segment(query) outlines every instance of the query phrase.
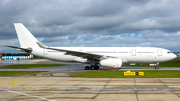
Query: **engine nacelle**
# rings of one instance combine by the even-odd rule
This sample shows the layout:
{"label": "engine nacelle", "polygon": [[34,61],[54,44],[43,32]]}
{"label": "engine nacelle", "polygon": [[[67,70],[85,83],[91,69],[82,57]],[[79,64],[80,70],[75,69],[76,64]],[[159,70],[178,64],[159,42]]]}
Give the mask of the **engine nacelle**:
{"label": "engine nacelle", "polygon": [[101,66],[106,67],[119,68],[121,68],[123,66],[122,59],[104,59],[106,60],[101,60],[100,63]]}

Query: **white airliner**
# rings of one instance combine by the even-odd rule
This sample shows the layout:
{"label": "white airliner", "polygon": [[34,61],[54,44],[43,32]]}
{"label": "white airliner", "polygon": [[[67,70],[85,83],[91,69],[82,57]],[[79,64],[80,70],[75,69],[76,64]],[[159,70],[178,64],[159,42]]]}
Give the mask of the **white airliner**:
{"label": "white airliner", "polygon": [[169,50],[161,48],[149,47],[49,47],[42,44],[34,37],[22,23],[15,23],[14,25],[21,47],[10,46],[6,46],[9,47],[14,48],[18,50],[32,54],[36,56],[52,60],[66,62],[78,62],[90,65],[85,67],[85,71],[86,70],[92,69],[91,70],[99,69],[99,66],[117,68],[122,68],[124,63],[156,63],[155,69],[159,69],[159,63],[162,62],[168,61],[173,59],[177,56],[174,54]]}

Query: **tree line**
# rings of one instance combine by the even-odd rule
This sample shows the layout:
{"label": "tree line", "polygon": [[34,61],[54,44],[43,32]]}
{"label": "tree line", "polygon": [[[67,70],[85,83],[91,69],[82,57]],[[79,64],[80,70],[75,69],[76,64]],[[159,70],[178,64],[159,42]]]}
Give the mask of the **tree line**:
{"label": "tree line", "polygon": [[25,53],[1,53],[2,56],[29,56],[31,54]]}

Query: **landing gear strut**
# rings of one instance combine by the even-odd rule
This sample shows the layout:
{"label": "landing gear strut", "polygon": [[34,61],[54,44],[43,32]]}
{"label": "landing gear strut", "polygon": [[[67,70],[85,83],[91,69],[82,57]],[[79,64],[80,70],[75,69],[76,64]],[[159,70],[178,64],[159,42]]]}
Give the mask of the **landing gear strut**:
{"label": "landing gear strut", "polygon": [[160,69],[159,68],[159,63],[157,63],[155,67],[156,70]]}

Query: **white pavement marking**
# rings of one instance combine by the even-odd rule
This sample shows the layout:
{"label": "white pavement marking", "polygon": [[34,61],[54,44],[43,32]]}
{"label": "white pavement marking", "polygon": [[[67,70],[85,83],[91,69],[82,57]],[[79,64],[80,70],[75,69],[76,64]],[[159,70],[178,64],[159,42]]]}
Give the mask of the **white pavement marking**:
{"label": "white pavement marking", "polygon": [[50,101],[57,101],[55,100],[51,100],[46,98],[35,96],[34,96],[27,94],[19,92],[13,91],[6,89],[4,89],[0,88],[0,90],[2,90],[12,93],[20,94],[26,96],[33,97],[45,100]]}

